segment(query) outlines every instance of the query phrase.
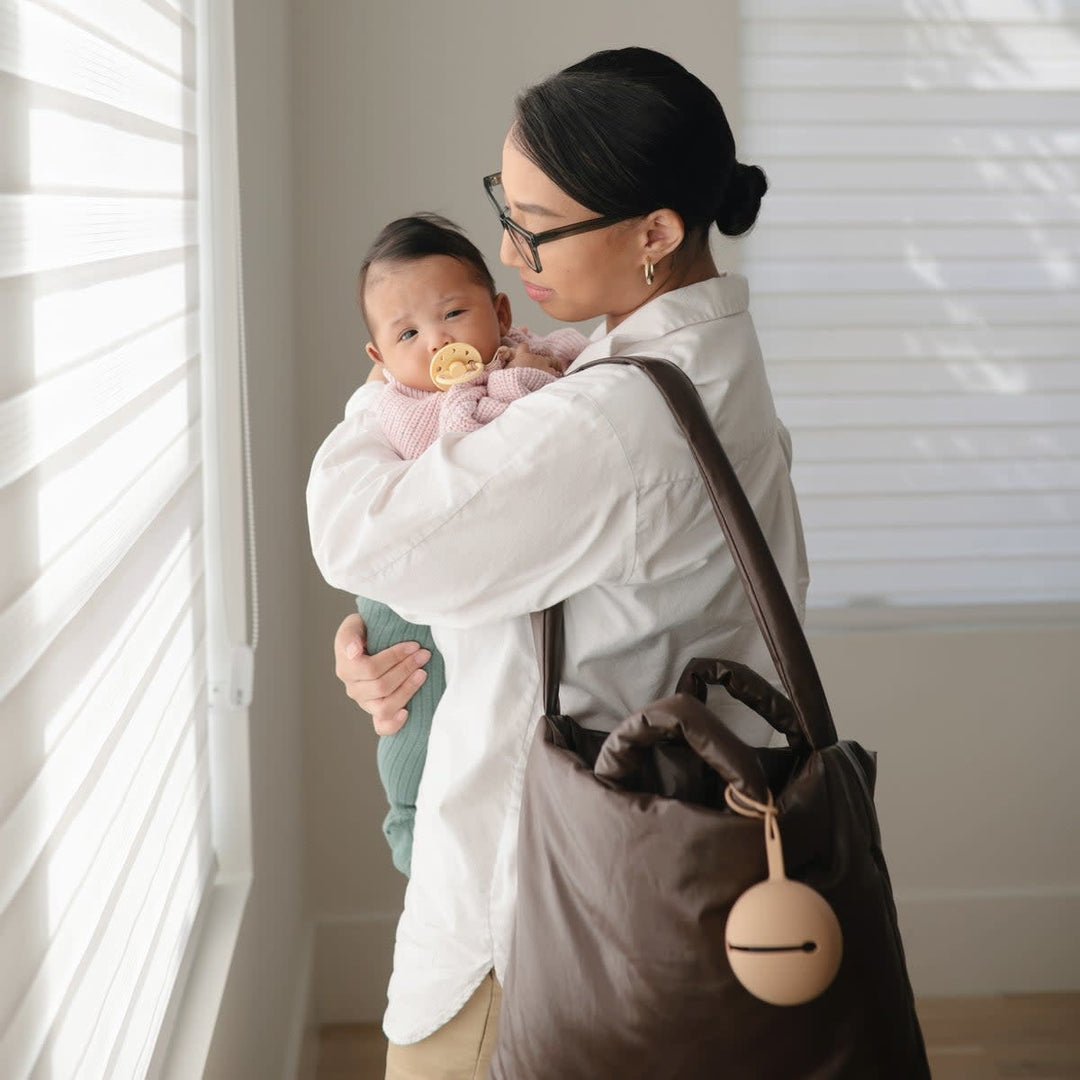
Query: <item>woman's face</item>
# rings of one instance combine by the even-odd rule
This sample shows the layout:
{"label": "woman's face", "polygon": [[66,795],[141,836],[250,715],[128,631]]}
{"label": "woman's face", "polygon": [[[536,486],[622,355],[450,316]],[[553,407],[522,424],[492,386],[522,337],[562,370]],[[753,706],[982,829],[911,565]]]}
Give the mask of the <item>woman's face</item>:
{"label": "woman's face", "polygon": [[[594,231],[555,239],[539,246],[541,272],[531,271],[504,230],[500,252],[500,261],[519,270],[527,294],[548,314],[561,321],[574,322],[606,316],[609,331],[653,295],[643,279],[648,231],[642,219],[635,219]],[[525,229],[535,233],[582,222],[600,216],[572,199],[524,155],[508,135],[502,151],[502,185],[511,218]]]}

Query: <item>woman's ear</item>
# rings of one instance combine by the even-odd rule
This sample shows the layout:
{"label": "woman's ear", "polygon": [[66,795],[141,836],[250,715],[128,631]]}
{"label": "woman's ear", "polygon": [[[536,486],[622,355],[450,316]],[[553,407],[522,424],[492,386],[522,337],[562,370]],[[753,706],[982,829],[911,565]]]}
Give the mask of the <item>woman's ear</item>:
{"label": "woman's ear", "polygon": [[668,208],[662,208],[650,213],[645,220],[644,249],[642,254],[649,257],[654,264],[673,252],[682,244],[686,234],[684,222],[678,213]]}
{"label": "woman's ear", "polygon": [[509,329],[512,323],[511,305],[508,296],[504,293],[498,293],[494,299],[494,305],[497,317],[500,334],[505,336]]}
{"label": "woman's ear", "polygon": [[379,352],[374,343],[369,341],[365,347],[366,353],[373,363],[377,365],[382,365],[384,362]]}

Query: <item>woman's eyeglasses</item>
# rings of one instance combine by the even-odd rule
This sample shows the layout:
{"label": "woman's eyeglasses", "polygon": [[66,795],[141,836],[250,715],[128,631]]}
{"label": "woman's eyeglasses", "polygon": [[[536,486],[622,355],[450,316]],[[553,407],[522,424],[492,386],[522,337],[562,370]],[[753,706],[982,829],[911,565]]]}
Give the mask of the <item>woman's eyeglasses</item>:
{"label": "woman's eyeglasses", "polygon": [[485,190],[497,213],[502,226],[509,235],[516,249],[531,270],[538,273],[542,270],[538,248],[540,244],[564,237],[601,229],[628,219],[619,217],[602,217],[537,233],[530,232],[512,220],[502,187],[501,173],[495,173],[485,177],[483,181]]}

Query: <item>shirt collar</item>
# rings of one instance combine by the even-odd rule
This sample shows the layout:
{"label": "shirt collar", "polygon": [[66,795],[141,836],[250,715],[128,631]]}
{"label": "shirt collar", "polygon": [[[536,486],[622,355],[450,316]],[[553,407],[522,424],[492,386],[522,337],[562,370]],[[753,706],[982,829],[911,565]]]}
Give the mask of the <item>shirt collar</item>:
{"label": "shirt collar", "polygon": [[603,323],[592,333],[589,344],[567,370],[572,370],[584,363],[607,356],[624,355],[642,343],[656,340],[671,332],[693,325],[743,313],[748,309],[749,297],[747,281],[741,274],[727,274],[662,294],[635,311],[610,333],[605,332]]}

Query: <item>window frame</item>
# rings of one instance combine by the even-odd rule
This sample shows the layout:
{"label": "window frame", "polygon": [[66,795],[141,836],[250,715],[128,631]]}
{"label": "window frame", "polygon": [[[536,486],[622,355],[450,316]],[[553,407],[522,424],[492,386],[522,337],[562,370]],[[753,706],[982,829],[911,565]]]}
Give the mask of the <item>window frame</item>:
{"label": "window frame", "polygon": [[185,1079],[203,1074],[253,882],[248,705],[235,703],[239,643],[248,641],[243,412],[239,192],[233,0],[193,0],[197,56],[199,236],[203,426],[205,570],[209,698],[208,730],[211,782],[212,838],[218,866],[193,927],[148,1071],[148,1077]]}

